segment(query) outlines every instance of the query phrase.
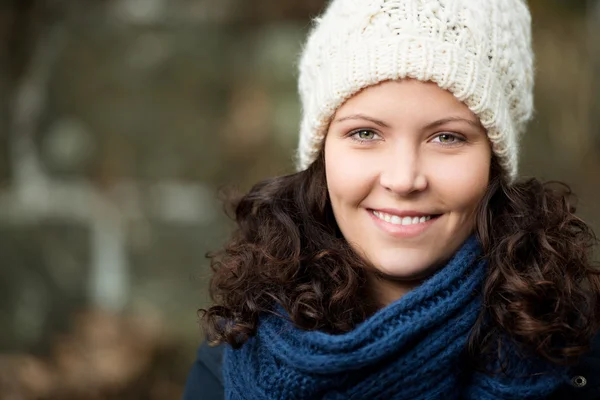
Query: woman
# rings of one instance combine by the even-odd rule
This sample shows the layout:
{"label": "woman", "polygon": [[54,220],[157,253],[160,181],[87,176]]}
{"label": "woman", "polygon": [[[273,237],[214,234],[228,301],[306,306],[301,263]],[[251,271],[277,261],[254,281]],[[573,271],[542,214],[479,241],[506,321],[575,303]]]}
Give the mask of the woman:
{"label": "woman", "polygon": [[[299,150],[299,173],[260,182],[236,204],[235,216],[239,229],[223,251],[213,257],[212,293],[216,303],[203,315],[210,342],[225,344],[222,372],[220,351],[201,348],[199,361],[189,377],[185,398],[207,398],[209,389],[223,390],[227,399],[491,399],[600,398],[599,371],[588,350],[599,325],[600,279],[588,256],[596,240],[588,226],[573,214],[567,190],[545,186],[535,180],[517,181],[518,140],[532,114],[533,59],[530,36],[530,14],[523,0],[333,0],[310,34],[301,60],[299,86],[303,108]],[[213,375],[200,371],[207,366],[222,383],[204,387]]]}

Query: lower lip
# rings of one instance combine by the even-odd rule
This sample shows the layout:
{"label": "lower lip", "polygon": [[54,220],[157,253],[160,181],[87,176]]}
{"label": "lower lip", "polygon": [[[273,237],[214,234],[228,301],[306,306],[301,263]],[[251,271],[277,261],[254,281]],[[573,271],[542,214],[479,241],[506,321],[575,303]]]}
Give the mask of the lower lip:
{"label": "lower lip", "polygon": [[416,224],[405,225],[393,224],[389,222],[383,220],[374,215],[372,210],[366,210],[370,216],[380,229],[389,234],[395,237],[403,238],[407,238],[414,237],[418,236],[425,232],[440,216],[433,217],[425,222],[421,222]]}

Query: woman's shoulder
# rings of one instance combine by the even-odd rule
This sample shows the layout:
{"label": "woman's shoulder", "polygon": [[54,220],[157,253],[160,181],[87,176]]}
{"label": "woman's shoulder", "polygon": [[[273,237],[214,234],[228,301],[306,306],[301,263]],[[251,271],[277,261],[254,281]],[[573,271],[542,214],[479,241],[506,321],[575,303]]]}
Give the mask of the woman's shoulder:
{"label": "woman's shoulder", "polygon": [[211,347],[205,342],[201,344],[198,350],[196,359],[188,375],[182,400],[196,400],[200,399],[207,400],[220,400],[224,399],[224,391],[222,373],[222,360],[224,345],[215,347]]}
{"label": "woman's shoulder", "polygon": [[571,378],[570,383],[560,388],[550,400],[572,399],[583,400],[596,400],[600,399],[600,334],[597,334],[593,342],[591,351],[582,358],[580,363],[571,369]]}
{"label": "woman's shoulder", "polygon": [[[201,398],[207,400],[220,400],[224,398],[224,391],[222,373],[222,361],[224,345],[212,347],[203,342],[197,353],[197,358],[189,374],[186,385],[183,400],[193,400]],[[581,400],[600,400],[600,333],[594,340],[591,351],[583,357],[580,363],[572,369],[571,380],[570,384],[566,384],[553,395],[550,400],[574,399]]]}

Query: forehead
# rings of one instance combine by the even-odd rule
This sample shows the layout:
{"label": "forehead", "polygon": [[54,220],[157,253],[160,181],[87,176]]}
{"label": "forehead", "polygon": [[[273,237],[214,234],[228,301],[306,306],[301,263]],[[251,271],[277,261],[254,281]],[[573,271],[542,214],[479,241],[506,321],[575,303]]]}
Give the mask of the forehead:
{"label": "forehead", "polygon": [[386,116],[390,118],[411,116],[416,117],[420,116],[425,117],[429,115],[438,117],[442,114],[452,114],[464,117],[476,118],[470,109],[450,92],[441,88],[437,84],[430,82],[423,82],[412,79],[394,81],[386,81],[376,85],[368,87],[349,98],[336,112],[337,117],[358,112],[376,114],[381,117]]}

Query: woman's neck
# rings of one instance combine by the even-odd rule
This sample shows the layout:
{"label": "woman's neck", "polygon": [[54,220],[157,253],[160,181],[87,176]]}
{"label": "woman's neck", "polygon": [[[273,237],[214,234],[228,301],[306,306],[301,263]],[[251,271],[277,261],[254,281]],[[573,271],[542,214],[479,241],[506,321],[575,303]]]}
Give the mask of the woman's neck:
{"label": "woman's neck", "polygon": [[369,288],[368,293],[375,301],[379,308],[383,308],[399,299],[422,283],[422,280],[406,281],[394,280],[375,274],[371,274],[369,277]]}

